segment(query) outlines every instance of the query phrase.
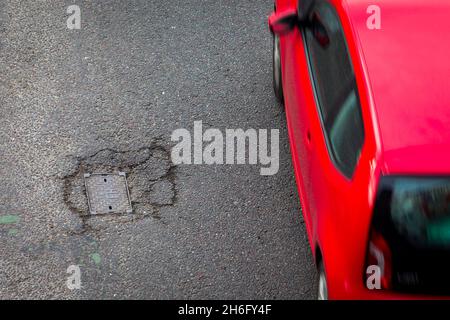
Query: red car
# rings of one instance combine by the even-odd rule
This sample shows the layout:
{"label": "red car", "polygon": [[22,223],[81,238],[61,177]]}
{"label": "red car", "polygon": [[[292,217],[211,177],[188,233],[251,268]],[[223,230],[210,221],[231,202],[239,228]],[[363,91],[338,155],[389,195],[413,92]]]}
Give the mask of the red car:
{"label": "red car", "polygon": [[294,168],[310,245],[319,271],[319,298],[340,299],[367,299],[444,297],[450,295],[450,43],[450,0],[275,0],[275,11],[269,18],[269,26],[274,36],[273,73],[275,95],[284,103]]}

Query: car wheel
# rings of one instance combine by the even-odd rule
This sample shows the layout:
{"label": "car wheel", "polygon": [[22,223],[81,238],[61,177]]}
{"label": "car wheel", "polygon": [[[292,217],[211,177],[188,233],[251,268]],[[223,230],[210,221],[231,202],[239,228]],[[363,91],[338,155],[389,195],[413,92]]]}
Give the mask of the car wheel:
{"label": "car wheel", "polygon": [[328,292],[326,276],[324,269],[323,264],[321,263],[318,270],[319,274],[318,285],[318,300],[328,300]]}
{"label": "car wheel", "polygon": [[274,35],[273,38],[273,86],[275,95],[277,99],[280,103],[283,103],[284,99],[283,95],[282,80],[281,70],[280,49],[280,39],[278,35]]}

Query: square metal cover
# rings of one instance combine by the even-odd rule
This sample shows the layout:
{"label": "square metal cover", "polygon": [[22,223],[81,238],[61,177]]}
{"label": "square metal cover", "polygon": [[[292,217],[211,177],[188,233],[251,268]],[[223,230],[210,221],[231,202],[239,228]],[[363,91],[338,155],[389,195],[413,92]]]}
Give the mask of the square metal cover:
{"label": "square metal cover", "polygon": [[116,174],[104,174],[100,173],[84,174],[85,185],[86,189],[90,213],[93,215],[97,214],[120,213],[131,213],[132,209],[128,187],[125,172],[120,172]]}

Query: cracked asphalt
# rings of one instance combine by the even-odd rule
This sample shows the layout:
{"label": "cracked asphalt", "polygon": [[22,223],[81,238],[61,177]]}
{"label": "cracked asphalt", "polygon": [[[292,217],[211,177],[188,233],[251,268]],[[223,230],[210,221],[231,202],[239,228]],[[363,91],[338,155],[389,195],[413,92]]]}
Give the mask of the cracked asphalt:
{"label": "cracked asphalt", "polygon": [[[315,272],[302,218],[291,163],[284,113],[273,97],[271,83],[271,39],[265,22],[273,6],[270,0],[183,1],[129,0],[71,0],[0,0],[0,299],[309,299],[315,297]],[[280,171],[274,176],[259,176],[259,165],[173,165],[169,160],[172,131],[179,128],[191,129],[198,119],[211,128],[280,128]],[[80,174],[86,171],[120,168],[127,170],[135,214],[87,217],[85,196]],[[82,30],[68,30],[66,9],[71,3],[81,6]],[[80,265],[82,288],[74,291],[67,288],[67,267]]]}

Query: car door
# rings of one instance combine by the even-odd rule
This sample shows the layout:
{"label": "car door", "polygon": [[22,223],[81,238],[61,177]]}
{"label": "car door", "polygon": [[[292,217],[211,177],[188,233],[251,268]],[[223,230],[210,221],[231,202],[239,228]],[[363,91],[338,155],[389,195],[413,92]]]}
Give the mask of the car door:
{"label": "car door", "polygon": [[[323,227],[324,221],[331,223],[336,217],[337,208],[342,207],[339,202],[344,200],[352,189],[352,181],[361,153],[364,142],[364,129],[360,101],[354,72],[342,25],[336,10],[328,0],[318,0],[314,6],[311,16],[311,23],[309,27],[304,29],[304,40],[315,103],[308,105],[308,114],[311,124],[311,137],[312,141],[309,154],[311,187],[309,193],[311,210],[315,216],[316,228]],[[335,225],[340,223],[335,219]]]}
{"label": "car door", "polygon": [[[308,63],[305,54],[302,31],[300,28],[295,28],[290,32],[285,34],[280,37],[283,83],[284,91],[285,109],[290,141],[292,157],[301,201],[302,209],[309,236],[311,231],[311,219],[309,205],[309,194],[311,194],[311,190],[309,174],[310,173],[309,148],[309,138],[308,134],[310,126],[307,110],[308,104],[313,103],[312,95],[306,95],[305,92],[312,92],[311,85],[308,73]],[[278,4],[284,9],[297,7],[297,0],[278,1]]]}
{"label": "car door", "polygon": [[364,140],[364,130],[356,81],[343,30],[337,12],[331,3],[326,0],[315,1],[311,14],[311,22],[308,27],[301,28],[289,36],[293,37],[286,43],[287,55],[292,54],[288,60],[292,65],[286,65],[292,72],[286,81],[289,87],[287,101],[288,124],[291,129],[302,179],[303,198],[307,199],[307,219],[311,220],[311,231],[315,237],[317,227],[321,212],[328,211],[337,203],[329,203],[336,200],[335,194],[339,194],[341,186],[350,184],[358,161]]}

